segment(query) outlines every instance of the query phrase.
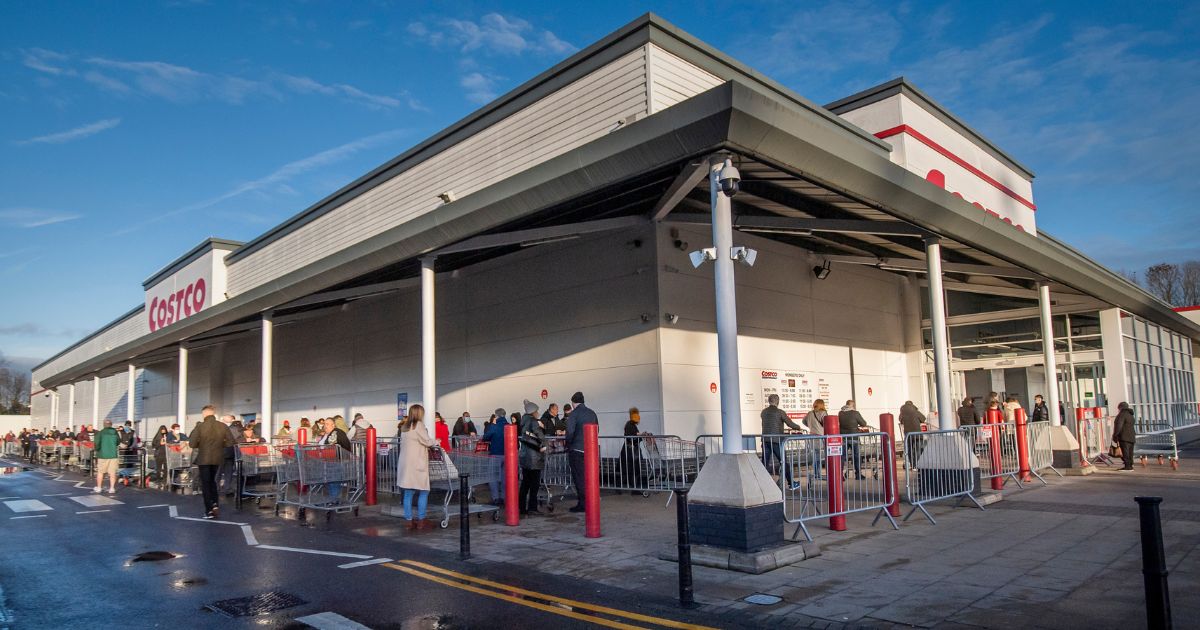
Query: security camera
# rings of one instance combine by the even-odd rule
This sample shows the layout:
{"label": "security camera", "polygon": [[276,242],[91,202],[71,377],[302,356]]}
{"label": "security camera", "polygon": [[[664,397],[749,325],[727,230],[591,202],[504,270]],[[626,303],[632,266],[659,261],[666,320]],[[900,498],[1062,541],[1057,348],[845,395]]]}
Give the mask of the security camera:
{"label": "security camera", "polygon": [[730,159],[726,159],[723,166],[718,174],[718,181],[722,192],[727,196],[732,197],[738,192],[741,178],[738,169],[733,166]]}
{"label": "security camera", "polygon": [[453,191],[448,191],[441,193],[437,196],[443,203],[448,204],[453,203],[457,197]]}
{"label": "security camera", "polygon": [[676,324],[679,320],[679,315],[671,313],[666,313],[665,318],[669,324]]}

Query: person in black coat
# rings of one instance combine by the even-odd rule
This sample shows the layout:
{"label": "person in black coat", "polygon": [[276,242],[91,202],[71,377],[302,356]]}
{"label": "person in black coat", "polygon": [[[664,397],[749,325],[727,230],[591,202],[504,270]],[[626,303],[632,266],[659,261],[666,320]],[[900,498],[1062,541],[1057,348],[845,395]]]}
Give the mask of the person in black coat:
{"label": "person in black coat", "polygon": [[451,436],[460,436],[477,435],[477,431],[469,413],[464,411],[464,414],[458,418],[452,429]]}
{"label": "person in black coat", "polygon": [[[838,413],[840,433],[844,435],[852,435],[868,431],[869,427],[862,415],[856,408],[855,401],[848,400]],[[855,471],[855,479],[860,480],[866,479],[861,472],[861,456],[857,437],[846,437],[844,446],[843,461],[852,458]]]}
{"label": "person in black coat", "polygon": [[541,428],[545,436],[551,436],[556,434],[556,426],[558,419],[559,408],[557,403],[550,403],[547,409],[543,414],[540,419]]}
{"label": "person in black coat", "polygon": [[1043,396],[1039,394],[1034,397],[1035,403],[1031,413],[1030,422],[1049,421],[1049,414],[1048,407],[1044,400]]}
{"label": "person in black coat", "polygon": [[621,472],[622,486],[626,488],[643,488],[641,464],[642,459],[640,450],[641,442],[639,427],[640,419],[640,411],[635,407],[630,407],[629,412],[629,419],[624,427],[623,434],[625,439],[619,457]]}
{"label": "person in black coat", "polygon": [[585,511],[586,496],[585,485],[584,449],[585,447],[583,426],[589,424],[598,424],[598,418],[594,411],[584,405],[584,396],[582,392],[575,392],[570,400],[575,405],[567,419],[566,428],[566,441],[569,451],[568,456],[573,482],[579,502],[568,511],[577,513]]}
{"label": "person in black coat", "polygon": [[1133,412],[1127,402],[1121,402],[1118,407],[1119,412],[1114,422],[1114,430],[1112,438],[1114,444],[1120,444],[1124,466],[1121,470],[1126,471],[1133,470],[1134,451],[1136,436]]}

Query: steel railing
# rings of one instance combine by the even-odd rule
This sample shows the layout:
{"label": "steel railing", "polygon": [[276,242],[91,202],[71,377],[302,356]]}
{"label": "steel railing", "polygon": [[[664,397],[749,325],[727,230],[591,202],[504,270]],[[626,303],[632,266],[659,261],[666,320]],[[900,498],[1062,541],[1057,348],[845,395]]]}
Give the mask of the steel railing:
{"label": "steel railing", "polygon": [[[875,524],[884,515],[896,530],[900,528],[887,509],[894,499],[892,487],[885,481],[886,475],[861,475],[864,464],[873,465],[877,474],[880,467],[895,466],[894,448],[887,448],[889,442],[885,433],[863,433],[852,435],[787,436],[777,441],[768,436],[764,444],[768,448],[778,448],[777,454],[782,456],[782,470],[779,481],[783,490],[783,512],[784,520],[797,526],[791,537],[795,541],[801,532],[809,542],[812,538],[806,522],[861,512],[876,512]],[[834,470],[834,482],[830,483],[829,473]]]}
{"label": "steel railing", "polygon": [[641,435],[637,436],[599,436],[600,463],[600,489],[639,492],[646,496],[653,492],[669,492],[667,504],[671,502],[674,490],[689,488],[699,471],[705,458],[705,450],[700,442],[682,439],[673,435]]}
{"label": "steel railing", "polygon": [[905,448],[912,456],[905,459],[905,482],[907,502],[913,507],[904,518],[905,522],[919,509],[931,523],[937,523],[925,506],[938,501],[956,498],[956,506],[967,498],[982,510],[984,506],[978,502],[973,495],[977,488],[980,465],[972,435],[965,428],[906,434],[905,439]]}
{"label": "steel railing", "polygon": [[1020,465],[1017,444],[1017,435],[1015,423],[995,423],[991,424],[969,425],[959,428],[965,432],[969,443],[973,445],[974,454],[979,458],[980,479],[993,480],[992,490],[1000,490],[1009,478],[1019,487],[1024,487],[1019,479]]}
{"label": "steel railing", "polygon": [[1027,437],[1029,464],[1030,473],[1036,477],[1046,486],[1046,482],[1041,472],[1049,469],[1060,477],[1064,477],[1062,473],[1053,466],[1053,454],[1051,432],[1051,424],[1048,420],[1027,423]]}

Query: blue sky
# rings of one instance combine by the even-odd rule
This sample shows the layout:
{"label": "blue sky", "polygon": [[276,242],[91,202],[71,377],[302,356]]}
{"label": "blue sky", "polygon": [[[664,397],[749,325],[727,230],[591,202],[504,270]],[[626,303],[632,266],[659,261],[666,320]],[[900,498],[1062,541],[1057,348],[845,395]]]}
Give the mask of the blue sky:
{"label": "blue sky", "polygon": [[257,3],[183,1],[2,3],[0,11],[0,351],[11,357],[45,358],[143,301],[141,281],[209,235],[246,241],[649,9],[820,104],[903,74],[1038,174],[1033,187],[1039,226],[1114,268],[1140,269],[1153,262],[1200,258],[1200,215],[1194,209],[1200,163],[1194,139],[1200,135],[1200,6],[1195,3],[994,3],[845,2],[511,3],[337,2]]}

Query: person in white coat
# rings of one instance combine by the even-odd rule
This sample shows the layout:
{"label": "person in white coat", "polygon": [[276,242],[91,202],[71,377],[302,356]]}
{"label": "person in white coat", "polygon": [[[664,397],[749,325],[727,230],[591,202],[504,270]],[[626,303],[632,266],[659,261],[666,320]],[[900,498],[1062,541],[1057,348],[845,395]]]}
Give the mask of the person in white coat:
{"label": "person in white coat", "polygon": [[[400,443],[400,460],[397,473],[397,485],[403,489],[403,512],[409,530],[431,530],[433,526],[425,517],[430,488],[429,465],[429,448],[435,446],[436,442],[429,434],[423,421],[425,410],[421,405],[415,404],[410,407],[408,415],[401,424]],[[414,494],[418,500],[415,517],[413,511],[413,502]]]}

